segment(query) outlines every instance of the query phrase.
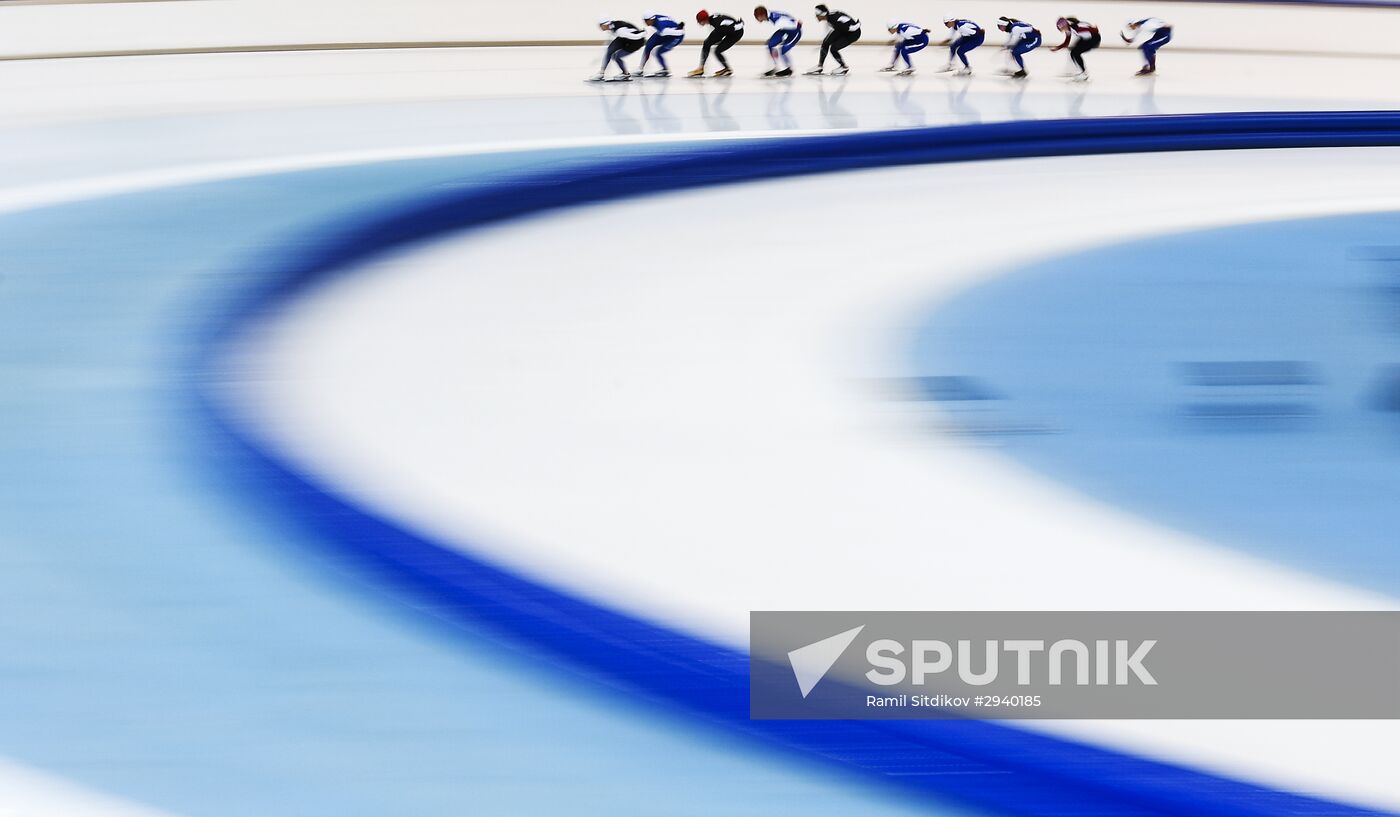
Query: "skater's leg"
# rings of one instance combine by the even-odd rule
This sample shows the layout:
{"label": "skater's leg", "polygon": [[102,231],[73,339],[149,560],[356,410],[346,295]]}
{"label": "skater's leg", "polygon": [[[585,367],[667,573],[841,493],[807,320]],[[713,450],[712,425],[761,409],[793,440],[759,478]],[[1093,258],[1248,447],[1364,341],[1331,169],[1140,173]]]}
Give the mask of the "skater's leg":
{"label": "skater's leg", "polygon": [[905,60],[907,67],[912,68],[912,63],[910,56],[923,50],[927,47],[929,43],[926,35],[925,35],[905,43]]}
{"label": "skater's leg", "polygon": [[785,68],[791,68],[792,64],[790,53],[795,46],[801,39],[801,33],[800,29],[792,30],[781,50],[781,55]]}
{"label": "skater's leg", "polygon": [[646,42],[643,51],[639,72],[644,71],[648,62],[657,46],[661,44],[662,40],[659,34],[653,34]]}
{"label": "skater's leg", "polygon": [[669,67],[664,56],[675,48],[684,39],[681,37],[668,37],[665,42],[656,49],[655,54],[663,72],[669,72]]}
{"label": "skater's leg", "polygon": [[985,32],[980,31],[971,37],[965,38],[959,45],[957,52],[960,59],[965,69],[970,70],[970,64],[966,55],[982,44],[985,39]]}
{"label": "skater's leg", "polygon": [[1156,64],[1156,54],[1159,49],[1170,41],[1171,37],[1170,29],[1165,28],[1159,30],[1146,42],[1142,46],[1142,50],[1147,68],[1155,72]]}
{"label": "skater's leg", "polygon": [[832,59],[836,60],[836,64],[842,67],[846,67],[846,62],[841,55],[841,50],[852,43],[850,35],[841,35],[839,39],[835,35],[826,37],[832,42]]}
{"label": "skater's leg", "polygon": [[1027,38],[1022,40],[1011,50],[1011,54],[1020,71],[1025,71],[1024,55],[1038,47],[1041,43],[1039,39]]}
{"label": "skater's leg", "polygon": [[725,55],[728,50],[734,45],[738,38],[723,39],[714,51],[714,55],[721,65],[722,69],[728,70],[730,66]]}
{"label": "skater's leg", "polygon": [[1070,59],[1077,69],[1082,73],[1087,70],[1084,62],[1083,55],[1088,49],[1085,41],[1081,40],[1073,45],[1070,50]]}
{"label": "skater's leg", "polygon": [[[820,47],[819,54],[818,68],[823,67],[832,47],[833,42],[837,36],[836,32],[832,30],[823,40]],[[836,57],[838,64],[844,65],[838,53]]]}
{"label": "skater's leg", "polygon": [[602,66],[599,73],[605,73],[610,64],[614,63],[626,74],[626,69],[621,57],[624,52],[624,48],[620,40],[613,40],[606,48]]}

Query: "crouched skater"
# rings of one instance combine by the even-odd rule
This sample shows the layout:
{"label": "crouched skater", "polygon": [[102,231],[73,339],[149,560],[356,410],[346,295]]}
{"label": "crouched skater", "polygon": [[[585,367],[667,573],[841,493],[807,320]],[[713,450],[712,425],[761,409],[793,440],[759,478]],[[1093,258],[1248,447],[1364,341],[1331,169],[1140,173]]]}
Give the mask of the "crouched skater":
{"label": "crouched skater", "polygon": [[1156,69],[1156,55],[1158,50],[1172,40],[1172,27],[1160,18],[1151,17],[1129,22],[1122,33],[1122,38],[1126,43],[1137,44],[1144,58],[1144,65],[1135,75],[1144,76],[1155,74]]}
{"label": "crouched skater", "polygon": [[970,76],[972,72],[967,55],[985,42],[985,32],[976,22],[958,18],[944,17],[944,26],[951,30],[951,35],[946,44],[950,47],[948,64],[941,71],[951,71],[954,67],[954,59],[961,60],[962,66],[955,72],[959,76]]}
{"label": "crouched skater", "polygon": [[724,54],[742,39],[744,31],[744,23],[742,19],[723,14],[714,14],[702,9],[696,15],[697,24],[710,27],[711,31],[702,44],[699,67],[688,73],[688,77],[703,77],[709,56],[712,52],[722,67],[714,73],[713,77],[731,77],[733,72]]}
{"label": "crouched skater", "polygon": [[1100,32],[1097,26],[1074,17],[1060,17],[1056,23],[1056,28],[1064,35],[1064,41],[1050,50],[1055,52],[1069,47],[1069,57],[1076,70],[1068,75],[1071,81],[1083,82],[1088,80],[1089,76],[1084,58],[1085,54],[1099,47],[1102,40]]}
{"label": "crouched skater", "polygon": [[826,24],[829,30],[820,47],[818,66],[806,72],[809,75],[821,75],[824,71],[824,67],[828,54],[836,61],[838,67],[832,71],[832,75],[839,76],[849,73],[849,68],[843,58],[841,51],[859,40],[861,36],[861,25],[859,20],[844,12],[830,10],[825,4],[817,4],[814,9],[817,20]]}
{"label": "crouched skater", "polygon": [[763,75],[767,77],[789,77],[793,75],[792,63],[789,53],[801,39],[802,33],[801,22],[791,15],[780,11],[771,11],[765,6],[760,5],[753,10],[756,21],[771,23],[774,27],[774,31],[767,42],[767,47],[774,66]]}
{"label": "crouched skater", "polygon": [[926,48],[930,42],[928,30],[916,24],[891,20],[887,25],[888,31],[894,36],[893,45],[894,50],[890,64],[879,70],[883,72],[894,72],[900,60],[904,62],[904,69],[899,71],[899,76],[911,76],[915,71],[911,58],[913,54]]}
{"label": "crouched skater", "polygon": [[606,74],[610,63],[616,64],[620,73],[612,79],[624,81],[630,80],[632,76],[629,72],[624,61],[624,56],[632,54],[642,48],[645,37],[643,30],[628,22],[608,19],[600,19],[598,28],[609,33],[609,41],[606,47],[601,70],[590,81],[603,81],[607,79]]}
{"label": "crouched skater", "polygon": [[1024,60],[1025,55],[1042,45],[1042,36],[1038,29],[1026,22],[1014,18],[1000,17],[998,23],[998,29],[1007,34],[1006,48],[1016,66],[1016,70],[1008,72],[1012,79],[1025,79],[1028,75]]}
{"label": "crouched skater", "polygon": [[[647,39],[643,53],[639,74],[656,78],[665,78],[670,76],[669,67],[665,59],[666,54],[684,41],[684,23],[648,10],[643,22],[653,30],[653,34]],[[648,60],[654,55],[661,66],[660,70],[650,75],[644,74]]]}

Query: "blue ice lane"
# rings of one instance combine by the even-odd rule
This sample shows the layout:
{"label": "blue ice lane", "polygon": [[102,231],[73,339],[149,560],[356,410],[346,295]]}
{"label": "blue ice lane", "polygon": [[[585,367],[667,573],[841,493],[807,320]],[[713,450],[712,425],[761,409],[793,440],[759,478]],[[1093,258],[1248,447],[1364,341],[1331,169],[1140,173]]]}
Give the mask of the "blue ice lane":
{"label": "blue ice lane", "polygon": [[0,227],[0,754],[179,815],[229,817],[526,814],[828,815],[912,813],[913,804],[846,779],[826,765],[810,767],[600,690],[562,667],[512,650],[469,628],[447,634],[315,560],[317,550],[231,487],[190,408],[184,370],[200,332],[239,293],[259,286],[258,253],[323,221],[435,185],[474,184],[524,166],[580,160],[592,153],[578,152],[450,159],[303,173],[139,194],[6,216]]}
{"label": "blue ice lane", "polygon": [[1400,248],[1400,214],[1387,213],[1237,226],[1107,246],[1013,270],[933,310],[918,336],[913,358],[925,396],[946,407],[956,429],[998,441],[1006,453],[1075,488],[1172,526],[1294,566],[1392,594],[1400,592]]}

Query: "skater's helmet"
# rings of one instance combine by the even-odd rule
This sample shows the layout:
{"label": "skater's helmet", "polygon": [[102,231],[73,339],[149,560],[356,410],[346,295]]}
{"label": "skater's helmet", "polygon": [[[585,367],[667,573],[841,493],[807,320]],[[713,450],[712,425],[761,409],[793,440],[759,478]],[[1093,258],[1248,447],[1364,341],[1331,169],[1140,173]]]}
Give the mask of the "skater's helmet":
{"label": "skater's helmet", "polygon": [[698,11],[695,18],[697,23],[701,25],[705,25],[709,23],[710,16],[709,12],[703,9]]}
{"label": "skater's helmet", "polygon": [[766,22],[769,16],[767,6],[759,5],[754,8],[754,17],[760,22]]}
{"label": "skater's helmet", "polygon": [[827,6],[823,4],[819,4],[814,7],[814,14],[817,19],[821,20],[828,16],[829,10]]}
{"label": "skater's helmet", "polygon": [[1067,30],[1070,26],[1070,22],[1068,18],[1064,17],[1061,17],[1057,19],[1055,24],[1057,29],[1062,31]]}
{"label": "skater's helmet", "polygon": [[956,18],[946,16],[942,19],[945,26],[952,26],[956,22]]}
{"label": "skater's helmet", "polygon": [[1008,30],[1012,22],[1010,18],[1003,16],[998,18],[997,28],[1004,32]]}
{"label": "skater's helmet", "polygon": [[887,23],[887,28],[890,32],[894,32],[898,27],[900,23],[895,19],[890,19]]}

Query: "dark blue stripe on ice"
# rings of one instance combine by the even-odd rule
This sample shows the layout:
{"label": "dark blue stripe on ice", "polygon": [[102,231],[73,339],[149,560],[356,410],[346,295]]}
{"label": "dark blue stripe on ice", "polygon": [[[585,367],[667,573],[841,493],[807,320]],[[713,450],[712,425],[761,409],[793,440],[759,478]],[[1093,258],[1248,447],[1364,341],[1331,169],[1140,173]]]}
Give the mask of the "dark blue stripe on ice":
{"label": "dark blue stripe on ice", "polygon": [[[921,792],[1023,815],[1190,815],[1197,817],[1259,815],[1357,815],[1369,812],[984,722],[881,724],[858,722],[781,723],[749,721],[746,656],[568,596],[403,529],[350,503],[256,442],[205,393],[200,407],[242,460],[237,465],[260,477],[260,495],[319,532],[326,547],[445,618],[486,625],[610,684],[759,739]],[[383,251],[451,231],[467,230],[530,214],[650,193],[840,170],[1017,157],[1246,148],[1400,145],[1400,112],[1206,115],[1011,123],[699,146],[604,161],[548,168],[484,187],[432,192],[415,201],[393,203],[375,217],[321,231],[270,256],[276,284],[253,295],[211,332],[197,366],[207,374],[218,349],[245,321]]]}

